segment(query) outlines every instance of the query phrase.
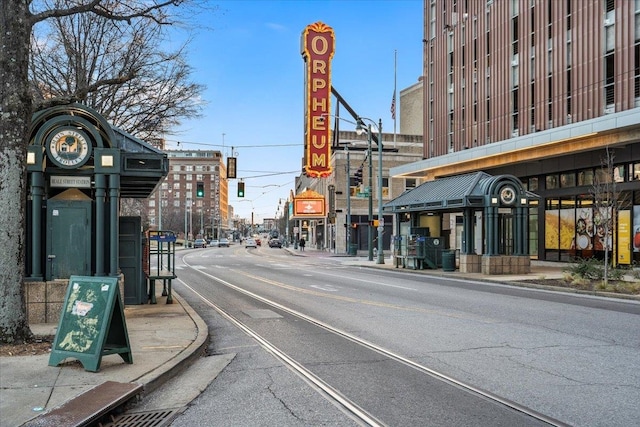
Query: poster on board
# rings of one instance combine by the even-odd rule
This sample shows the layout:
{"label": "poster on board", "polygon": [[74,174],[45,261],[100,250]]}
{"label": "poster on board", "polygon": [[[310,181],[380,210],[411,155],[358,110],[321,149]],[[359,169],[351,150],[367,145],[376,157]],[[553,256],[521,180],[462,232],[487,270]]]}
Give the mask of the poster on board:
{"label": "poster on board", "polygon": [[119,354],[126,363],[133,363],[124,314],[123,305],[120,295],[117,277],[70,276],[69,283],[49,361],[49,366],[56,366],[67,358],[74,358],[80,361],[87,371],[97,372],[100,367],[102,356],[110,354]]}

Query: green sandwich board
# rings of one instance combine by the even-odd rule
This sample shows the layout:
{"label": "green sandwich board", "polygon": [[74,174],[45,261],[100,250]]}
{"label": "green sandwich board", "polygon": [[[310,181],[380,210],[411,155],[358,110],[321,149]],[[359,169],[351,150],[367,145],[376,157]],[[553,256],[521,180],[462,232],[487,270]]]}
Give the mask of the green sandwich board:
{"label": "green sandwich board", "polygon": [[124,314],[123,305],[120,295],[117,277],[108,277],[71,276],[52,350],[49,360],[49,366],[56,366],[65,359],[69,357],[75,358],[81,362],[86,371],[97,372],[100,367],[102,356],[112,354],[119,354],[127,364],[133,363]]}

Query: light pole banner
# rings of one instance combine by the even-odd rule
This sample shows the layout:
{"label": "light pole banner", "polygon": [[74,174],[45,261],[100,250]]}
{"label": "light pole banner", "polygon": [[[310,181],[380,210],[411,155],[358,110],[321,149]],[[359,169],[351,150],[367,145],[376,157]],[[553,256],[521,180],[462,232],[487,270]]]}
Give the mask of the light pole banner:
{"label": "light pole banner", "polygon": [[332,170],[330,164],[331,144],[329,120],[324,120],[330,114],[331,86],[331,61],[334,53],[335,41],[333,29],[322,22],[317,22],[307,26],[302,34],[302,55],[306,64],[305,77],[305,149],[304,157],[305,165],[305,174],[310,177],[321,178],[331,176]]}

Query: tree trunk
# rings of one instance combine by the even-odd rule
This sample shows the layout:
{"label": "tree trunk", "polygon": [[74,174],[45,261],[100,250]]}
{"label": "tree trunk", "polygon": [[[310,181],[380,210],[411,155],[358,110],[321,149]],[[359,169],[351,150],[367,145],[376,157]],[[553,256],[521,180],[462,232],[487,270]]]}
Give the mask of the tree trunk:
{"label": "tree trunk", "polygon": [[29,94],[28,65],[31,25],[28,7],[30,2],[22,0],[1,0],[0,5],[0,74],[0,201],[0,301],[0,343],[9,343],[31,339],[32,335],[28,325],[23,287],[25,255],[25,231],[26,169],[25,160],[31,114],[31,100]]}

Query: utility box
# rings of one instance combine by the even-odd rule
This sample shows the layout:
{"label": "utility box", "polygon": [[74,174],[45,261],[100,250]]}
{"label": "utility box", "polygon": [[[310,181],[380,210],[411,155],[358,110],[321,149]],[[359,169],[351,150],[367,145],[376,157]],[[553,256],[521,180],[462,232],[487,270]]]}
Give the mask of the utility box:
{"label": "utility box", "polygon": [[77,195],[77,190],[68,190],[59,196],[51,199],[47,202],[46,271],[46,280],[53,280],[57,278],[68,278],[72,275],[86,276],[91,274],[92,246],[91,238],[92,210],[92,201],[84,196]]}
{"label": "utility box", "polygon": [[143,270],[142,251],[144,237],[143,236],[141,226],[141,217],[137,216],[119,217],[119,263],[120,269],[124,276],[124,305],[132,305],[145,304],[148,299],[146,281]]}

